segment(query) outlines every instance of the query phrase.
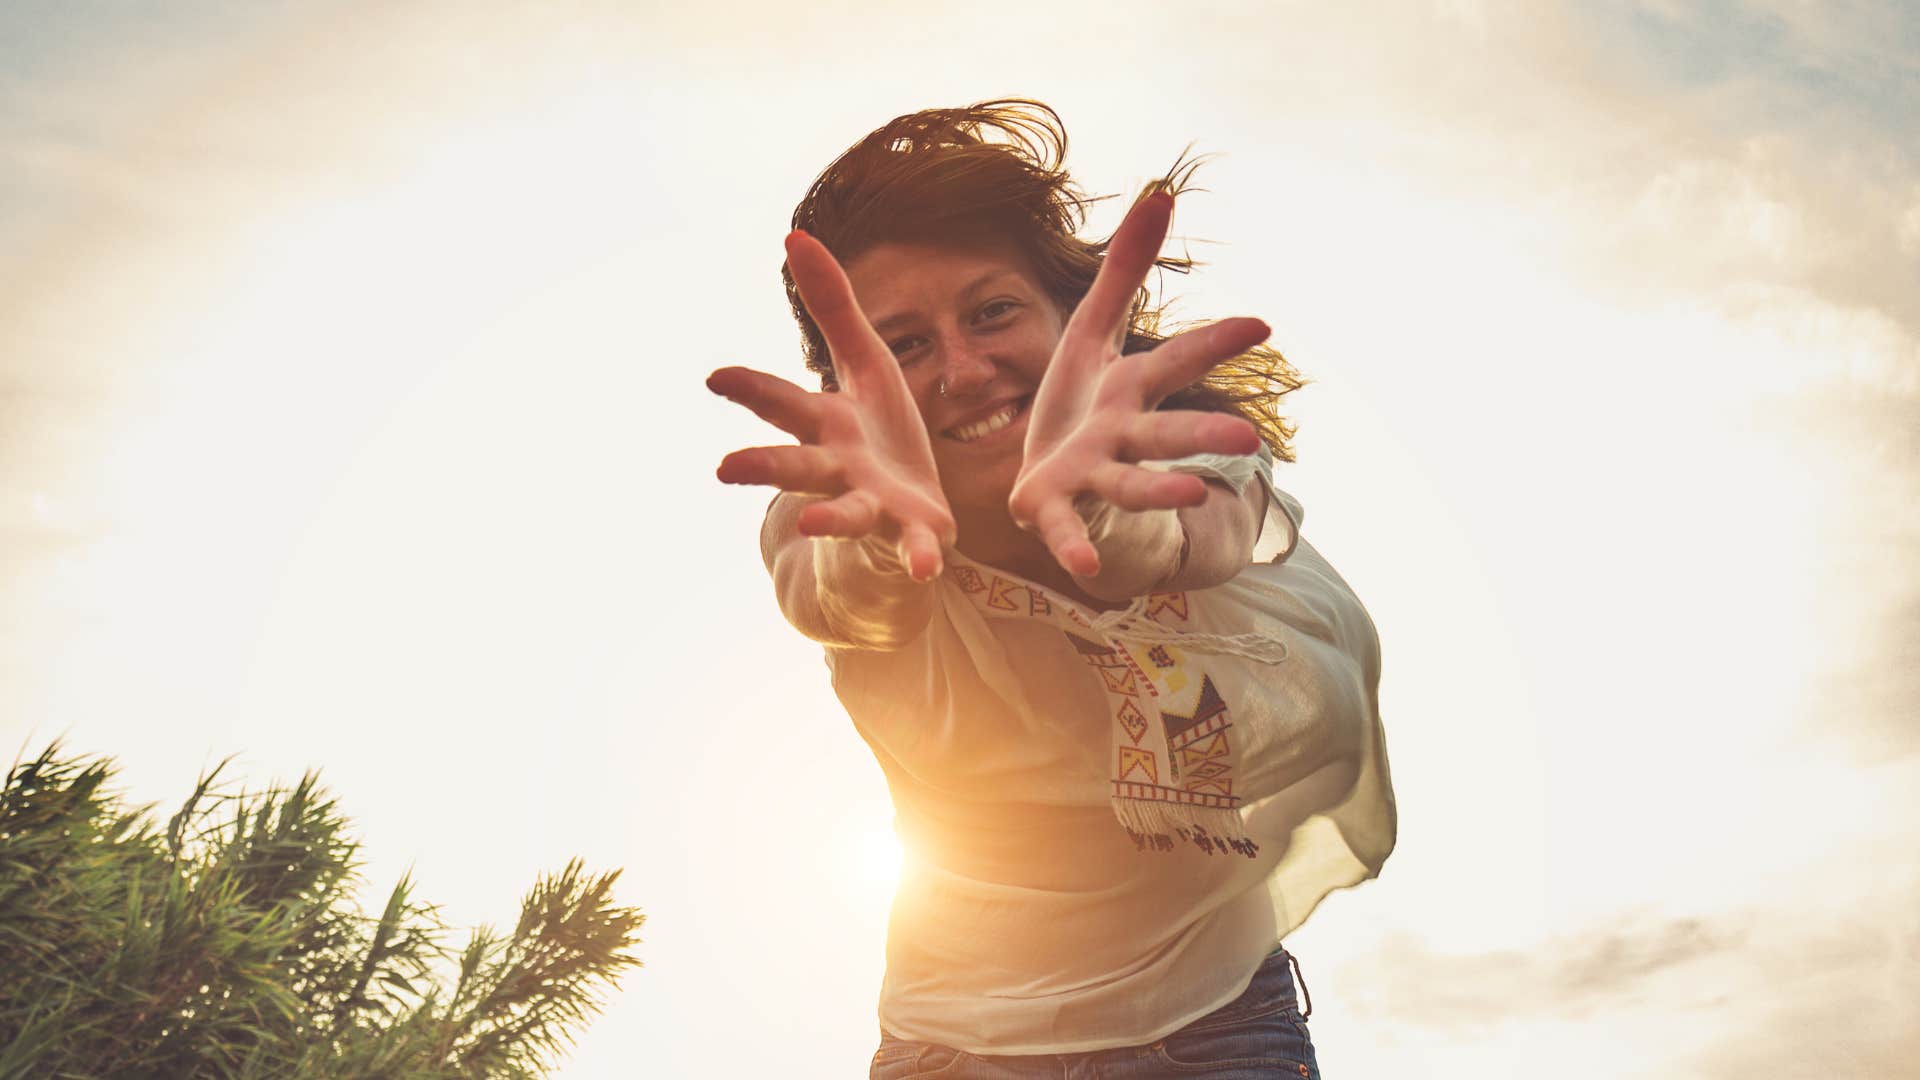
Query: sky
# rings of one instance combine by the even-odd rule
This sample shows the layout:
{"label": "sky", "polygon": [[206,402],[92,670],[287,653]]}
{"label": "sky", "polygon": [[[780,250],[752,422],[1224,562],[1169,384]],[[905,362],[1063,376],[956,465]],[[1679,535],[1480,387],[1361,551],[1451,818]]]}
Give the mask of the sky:
{"label": "sky", "polygon": [[[1070,168],[1090,192],[1131,193],[1191,145],[1210,155],[1172,230],[1205,266],[1168,284],[1182,318],[1259,315],[1311,384],[1288,398],[1299,458],[1276,478],[1307,507],[1304,533],[1356,588],[1383,639],[1382,708],[1400,811],[1400,844],[1378,880],[1334,897],[1288,940],[1311,988],[1320,1065],[1332,1077],[1734,1078],[1810,1060],[1828,1077],[1910,1076],[1920,1029],[1920,301],[1920,12],[1903,2],[1041,4],[1008,10],[845,0],[831,4],[96,2],[0,6],[0,738],[114,755],[131,799],[173,803],[218,759],[256,786],[316,767],[364,836],[371,904],[406,870],[455,923],[508,922],[525,887],[577,854],[649,915],[634,971],[557,1076],[858,1076],[870,1054],[895,846],[882,776],[831,695],[819,652],[782,623],[756,551],[763,496],[712,479],[726,451],[770,440],[756,420],[703,390],[706,373],[733,363],[803,377],[777,270],[793,204],[829,159],[895,114],[1010,95],[1046,100],[1067,124]],[[1090,233],[1116,224],[1119,199],[1096,207]]]}

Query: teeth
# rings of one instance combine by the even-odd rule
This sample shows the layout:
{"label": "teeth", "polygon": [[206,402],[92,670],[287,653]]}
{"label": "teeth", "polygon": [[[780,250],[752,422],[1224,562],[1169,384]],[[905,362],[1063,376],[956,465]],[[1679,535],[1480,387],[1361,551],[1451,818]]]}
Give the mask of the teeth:
{"label": "teeth", "polygon": [[949,435],[957,441],[970,442],[1008,426],[1021,410],[1021,402],[1016,400],[1008,403],[993,414],[979,421],[949,429]]}

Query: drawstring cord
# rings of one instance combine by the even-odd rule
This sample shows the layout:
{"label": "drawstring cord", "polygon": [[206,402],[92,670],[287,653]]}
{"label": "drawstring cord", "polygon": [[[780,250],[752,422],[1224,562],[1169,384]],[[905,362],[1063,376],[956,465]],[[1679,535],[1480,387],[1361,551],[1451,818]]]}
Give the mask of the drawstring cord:
{"label": "drawstring cord", "polygon": [[1152,596],[1141,596],[1133,599],[1126,608],[1097,615],[1090,621],[1091,628],[1105,635],[1123,637],[1133,641],[1175,644],[1199,652],[1239,656],[1263,664],[1277,664],[1287,659],[1289,652],[1285,642],[1255,633],[1227,635],[1195,631],[1184,631],[1164,626],[1146,616],[1146,608]]}

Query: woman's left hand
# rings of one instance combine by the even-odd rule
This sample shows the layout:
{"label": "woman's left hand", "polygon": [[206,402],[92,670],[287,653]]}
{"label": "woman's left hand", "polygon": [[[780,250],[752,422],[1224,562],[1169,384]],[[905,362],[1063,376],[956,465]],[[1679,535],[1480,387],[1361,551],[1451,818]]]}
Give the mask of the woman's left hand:
{"label": "woman's left hand", "polygon": [[1025,441],[1023,461],[1008,503],[1014,522],[1038,533],[1060,567],[1078,578],[1098,575],[1101,561],[1075,500],[1084,495],[1096,496],[1127,512],[1195,506],[1206,499],[1206,482],[1197,476],[1148,470],[1137,462],[1206,453],[1245,454],[1256,451],[1261,437],[1244,418],[1219,412],[1156,410],[1162,400],[1204,376],[1212,368],[1266,339],[1271,330],[1257,318],[1231,318],[1182,332],[1147,352],[1121,355],[1133,298],[1154,264],[1169,227],[1174,196],[1162,190],[1137,201],[1115,234],[1094,283],[1070,318],[1034,398]]}

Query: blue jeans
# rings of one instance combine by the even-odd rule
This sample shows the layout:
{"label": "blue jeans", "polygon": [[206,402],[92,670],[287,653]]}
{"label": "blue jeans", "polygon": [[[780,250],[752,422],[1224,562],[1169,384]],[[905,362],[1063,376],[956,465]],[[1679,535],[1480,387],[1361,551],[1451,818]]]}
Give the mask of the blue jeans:
{"label": "blue jeans", "polygon": [[1149,1045],[1077,1053],[1006,1056],[975,1055],[947,1047],[899,1039],[882,1030],[882,1044],[873,1057],[868,1080],[915,1080],[936,1077],[946,1080],[1155,1080],[1162,1078],[1195,1078],[1199,1080],[1250,1080],[1279,1077],[1319,1080],[1320,1076],[1305,1020],[1298,1006],[1287,950],[1278,947],[1260,966],[1247,990],[1233,1001]]}

